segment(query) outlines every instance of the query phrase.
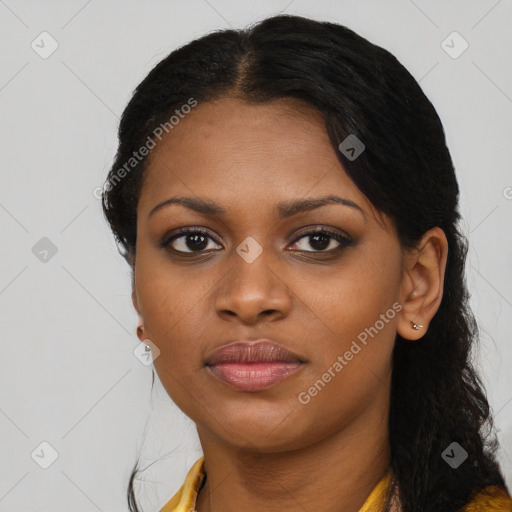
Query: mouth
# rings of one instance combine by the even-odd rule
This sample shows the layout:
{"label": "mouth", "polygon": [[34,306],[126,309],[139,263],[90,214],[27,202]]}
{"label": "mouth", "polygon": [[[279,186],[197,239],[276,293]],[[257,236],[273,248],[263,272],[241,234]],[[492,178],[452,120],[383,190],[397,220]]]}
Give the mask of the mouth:
{"label": "mouth", "polygon": [[269,340],[261,340],[253,341],[241,340],[221,347],[215,350],[207,360],[205,366],[212,375],[231,387],[241,391],[257,391],[270,388],[295,373],[301,368],[305,361],[295,354],[280,345]]}

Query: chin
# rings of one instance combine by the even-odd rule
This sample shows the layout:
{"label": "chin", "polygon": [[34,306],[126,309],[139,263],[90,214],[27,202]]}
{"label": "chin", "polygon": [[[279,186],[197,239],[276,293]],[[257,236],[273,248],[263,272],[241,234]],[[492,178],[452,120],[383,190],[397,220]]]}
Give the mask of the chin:
{"label": "chin", "polygon": [[[292,450],[308,444],[304,437],[310,437],[312,428],[298,420],[296,415],[287,413],[285,408],[273,406],[267,408],[263,407],[253,408],[247,407],[243,410],[237,409],[223,412],[215,417],[215,423],[210,423],[212,430],[227,443],[242,449],[258,451],[264,453],[269,453]],[[304,411],[297,409],[299,413]]]}

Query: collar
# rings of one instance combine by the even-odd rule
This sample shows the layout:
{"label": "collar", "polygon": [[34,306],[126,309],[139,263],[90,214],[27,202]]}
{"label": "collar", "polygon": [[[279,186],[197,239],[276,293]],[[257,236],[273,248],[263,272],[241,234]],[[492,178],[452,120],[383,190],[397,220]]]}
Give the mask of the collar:
{"label": "collar", "polygon": [[[198,492],[202,485],[206,474],[204,466],[204,455],[194,463],[187,475],[184,483],[175,495],[171,499],[159,512],[190,512],[195,510],[196,499]],[[506,512],[512,510],[512,500],[506,488],[495,486],[489,486],[474,492],[471,500],[461,509],[461,512]],[[381,512],[386,499],[386,496],[391,479],[391,472],[389,468],[386,472],[365,501],[359,512]]]}
{"label": "collar", "polygon": [[[201,456],[194,464],[189,471],[185,479],[185,482],[167,504],[166,503],[160,512],[189,512],[195,509],[196,499],[197,495],[206,475],[204,465],[204,456]],[[388,469],[366,500],[361,508],[359,512],[380,512],[385,501],[386,495],[391,478],[391,471]]]}

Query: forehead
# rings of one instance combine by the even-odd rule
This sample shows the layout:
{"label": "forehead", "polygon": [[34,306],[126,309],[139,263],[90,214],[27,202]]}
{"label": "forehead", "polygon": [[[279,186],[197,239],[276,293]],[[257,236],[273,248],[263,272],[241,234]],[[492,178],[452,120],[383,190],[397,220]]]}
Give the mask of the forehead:
{"label": "forehead", "polygon": [[251,151],[257,150],[260,157],[271,155],[276,157],[276,151],[280,153],[283,159],[297,155],[313,155],[312,151],[319,154],[326,150],[332,152],[323,122],[322,114],[311,106],[292,98],[285,98],[262,104],[250,104],[240,99],[228,97],[209,102],[200,103],[181,119],[152,151],[150,158],[154,161],[163,156],[187,157],[188,159],[201,156],[207,157],[211,162],[221,158],[229,153],[229,158],[238,158],[247,162],[252,157]]}
{"label": "forehead", "polygon": [[153,205],[169,196],[181,194],[208,197],[227,204],[235,200],[253,206],[301,197],[325,195],[336,192],[371,210],[371,205],[345,172],[327,135],[322,113],[301,101],[293,98],[280,99],[264,104],[250,104],[237,98],[224,98],[217,100],[198,104],[151,150],[139,206],[143,210],[149,210]]}

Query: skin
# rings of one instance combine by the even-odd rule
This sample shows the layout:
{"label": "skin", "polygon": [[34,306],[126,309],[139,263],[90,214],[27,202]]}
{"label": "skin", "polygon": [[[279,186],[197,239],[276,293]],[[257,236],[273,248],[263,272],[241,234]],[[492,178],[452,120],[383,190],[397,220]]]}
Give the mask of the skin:
{"label": "skin", "polygon": [[[448,244],[442,229],[434,228],[426,233],[413,251],[402,249],[391,220],[378,213],[347,175],[330,143],[320,113],[295,99],[282,99],[263,105],[252,105],[231,97],[197,105],[152,151],[138,207],[135,277],[132,299],[140,318],[139,340],[150,339],[161,351],[153,363],[170,398],[195,422],[205,457],[207,482],[197,498],[197,512],[312,510],[357,512],[387,469],[390,458],[387,428],[391,370],[391,356],[396,334],[419,344],[441,302]],[[237,391],[217,379],[204,367],[204,360],[216,347],[242,337],[264,337],[277,341],[306,361],[296,373],[271,388],[256,392]],[[402,308],[365,346],[307,404],[299,403],[298,394],[308,390],[366,328],[374,325],[397,302]],[[330,195],[350,199],[363,210],[332,203],[282,220],[276,208],[279,202]],[[210,232],[199,255],[184,235],[171,246],[188,253],[181,257],[157,244],[178,227],[199,226]],[[153,208],[170,197],[197,197],[223,205],[226,215],[206,216],[179,204],[168,205],[147,218]],[[346,245],[328,237],[323,247],[301,232],[324,226],[351,237],[354,243]],[[251,264],[238,255],[235,249],[250,235],[264,250]],[[425,326],[414,331],[411,321]]]}

